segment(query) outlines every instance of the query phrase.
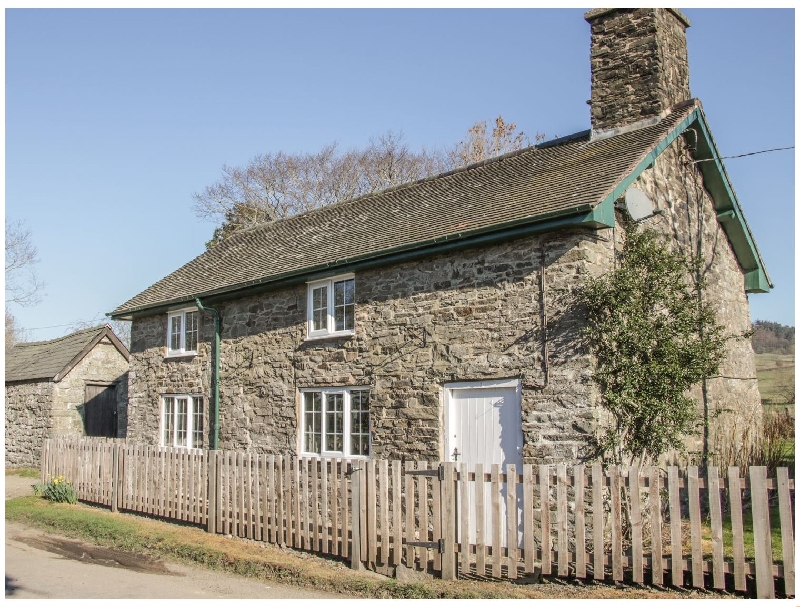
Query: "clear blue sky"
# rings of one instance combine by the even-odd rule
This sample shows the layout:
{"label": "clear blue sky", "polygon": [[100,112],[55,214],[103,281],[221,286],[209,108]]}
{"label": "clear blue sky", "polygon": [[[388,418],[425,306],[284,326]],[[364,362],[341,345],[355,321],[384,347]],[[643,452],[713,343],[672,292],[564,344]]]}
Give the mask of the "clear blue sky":
{"label": "clear blue sky", "polygon": [[[336,139],[345,148],[364,145],[370,137],[391,130],[402,131],[411,146],[442,147],[458,141],[474,122],[502,115],[530,134],[566,135],[589,127],[589,25],[582,19],[585,9],[455,10],[6,10],[6,216],[26,221],[40,254],[39,274],[47,283],[43,302],[31,308],[10,308],[34,340],[64,335],[68,323],[100,317],[202,252],[214,226],[194,217],[191,195],[220,178],[222,164],[241,165],[258,152],[311,152]],[[688,34],[692,94],[702,100],[718,148],[724,156],[794,145],[794,10],[683,10],[693,23]],[[726,166],[775,286],[771,294],[750,295],[752,317],[794,325],[794,150],[728,160]]]}

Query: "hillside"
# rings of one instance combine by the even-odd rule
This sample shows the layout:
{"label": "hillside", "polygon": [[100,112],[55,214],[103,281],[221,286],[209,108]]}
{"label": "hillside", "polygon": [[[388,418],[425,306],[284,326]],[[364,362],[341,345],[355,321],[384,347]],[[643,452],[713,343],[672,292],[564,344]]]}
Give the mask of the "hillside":
{"label": "hillside", "polygon": [[794,327],[782,325],[776,322],[756,320],[753,324],[754,332],[752,338],[752,344],[756,357],[756,366],[760,393],[764,404],[782,407],[794,405],[795,382],[794,363]]}
{"label": "hillside", "polygon": [[774,322],[768,321],[756,320],[753,324],[754,332],[752,338],[752,346],[756,354],[794,354],[794,338],[795,328],[792,326],[787,326]]}
{"label": "hillside", "polygon": [[795,375],[794,370],[794,355],[774,354],[756,354],[756,365],[759,388],[763,404],[768,405],[793,406],[794,400]]}

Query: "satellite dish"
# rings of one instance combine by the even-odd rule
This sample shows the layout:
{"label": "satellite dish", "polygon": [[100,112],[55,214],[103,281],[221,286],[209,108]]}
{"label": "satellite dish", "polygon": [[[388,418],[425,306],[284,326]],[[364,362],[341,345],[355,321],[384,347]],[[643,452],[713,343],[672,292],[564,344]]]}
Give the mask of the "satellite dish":
{"label": "satellite dish", "polygon": [[625,196],[624,206],[633,221],[639,221],[648,217],[654,214],[654,206],[652,202],[645,192],[635,187],[631,187],[626,191]]}

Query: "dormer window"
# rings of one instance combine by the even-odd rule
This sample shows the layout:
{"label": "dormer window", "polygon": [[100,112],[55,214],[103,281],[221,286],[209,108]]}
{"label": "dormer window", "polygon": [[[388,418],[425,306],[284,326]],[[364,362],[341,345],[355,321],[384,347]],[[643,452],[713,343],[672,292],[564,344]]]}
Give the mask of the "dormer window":
{"label": "dormer window", "polygon": [[181,310],[170,312],[168,316],[167,343],[168,356],[176,356],[193,355],[197,353],[198,333],[198,313],[196,308],[190,308]]}
{"label": "dormer window", "polygon": [[307,310],[308,338],[313,339],[334,336],[354,334],[354,315],[355,309],[354,278],[351,274],[308,283],[308,297]]}

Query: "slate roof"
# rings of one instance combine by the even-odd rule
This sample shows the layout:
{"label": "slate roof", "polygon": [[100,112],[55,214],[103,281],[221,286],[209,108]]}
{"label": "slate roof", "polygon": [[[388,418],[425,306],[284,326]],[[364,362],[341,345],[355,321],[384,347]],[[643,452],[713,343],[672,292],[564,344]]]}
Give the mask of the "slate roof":
{"label": "slate roof", "polygon": [[192,301],[196,297],[218,294],[283,278],[316,272],[348,263],[503,229],[510,226],[591,211],[696,107],[690,103],[662,119],[657,124],[590,141],[588,131],[392,189],[241,231],[221,242],[115,309],[111,316],[118,317],[160,306]]}
{"label": "slate roof", "polygon": [[63,337],[48,341],[18,343],[6,354],[5,375],[5,382],[40,380],[59,380],[87,354],[89,350],[105,336],[109,338],[127,359],[128,352],[107,324],[71,333]]}

